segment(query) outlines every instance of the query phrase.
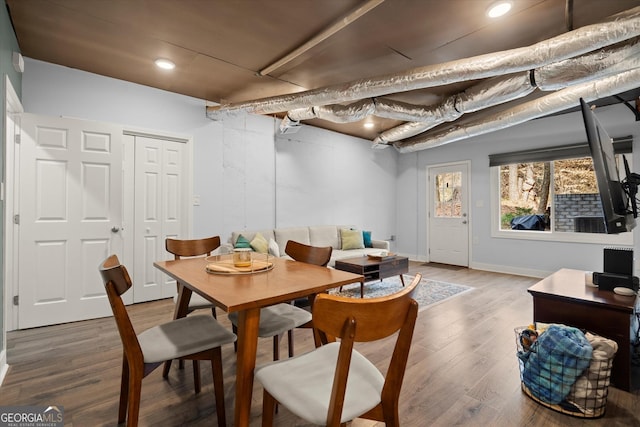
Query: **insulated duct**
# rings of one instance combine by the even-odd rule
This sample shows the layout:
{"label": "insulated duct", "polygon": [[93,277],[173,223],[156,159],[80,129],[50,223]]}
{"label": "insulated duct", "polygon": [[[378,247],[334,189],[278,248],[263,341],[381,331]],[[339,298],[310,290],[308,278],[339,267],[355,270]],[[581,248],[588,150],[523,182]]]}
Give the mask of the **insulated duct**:
{"label": "insulated duct", "polygon": [[270,114],[299,108],[342,103],[394,93],[421,89],[463,81],[486,78],[529,70],[579,55],[635,37],[640,35],[640,6],[613,16],[607,22],[589,25],[530,46],[417,68],[403,73],[358,80],[352,82],[315,89],[293,94],[270,97],[257,100],[211,106],[206,108],[208,118],[214,119],[228,113],[241,111],[260,114]]}
{"label": "insulated duct", "polygon": [[581,97],[588,102],[629,90],[637,88],[640,77],[640,67],[595,81],[583,83],[563,89],[535,100],[524,103],[518,106],[471,123],[461,127],[457,126],[432,134],[393,143],[400,153],[413,152],[439,146],[511,127],[541,117],[577,106]]}
{"label": "insulated duct", "polygon": [[365,99],[345,106],[341,105],[321,106],[291,110],[287,112],[287,117],[293,121],[308,120],[314,118],[319,118],[338,123],[347,123],[361,120],[374,113],[376,107],[372,99]]}
{"label": "insulated duct", "polygon": [[525,72],[491,78],[469,88],[463,92],[448,98],[438,105],[432,106],[420,106],[382,98],[366,99],[345,106],[341,105],[318,106],[293,110],[289,111],[280,126],[281,132],[289,126],[299,126],[299,121],[317,118],[339,123],[360,121],[370,115],[409,122],[383,132],[374,140],[374,144],[384,144],[417,135],[445,122],[454,121],[464,114],[484,109],[524,97],[534,91],[536,87],[546,91],[560,89],[579,82],[596,80],[599,76],[617,73],[625,69],[636,68],[631,62],[624,62],[628,58],[633,58],[637,64],[640,60],[640,43],[635,40],[620,47],[606,49],[545,66],[530,72]]}
{"label": "insulated duct", "polygon": [[536,89],[532,84],[529,71],[507,76],[502,76],[491,78],[469,88],[462,93],[446,99],[434,109],[440,113],[432,116],[427,120],[416,122],[409,122],[383,132],[373,141],[374,145],[386,144],[413,136],[428,130],[442,123],[453,121],[464,114],[493,106],[526,96]]}
{"label": "insulated duct", "polygon": [[551,91],[561,89],[573,84],[594,80],[599,77],[625,71],[623,67],[634,68],[631,61],[637,62],[640,57],[640,39],[636,38],[625,44],[613,46],[580,56],[547,65],[534,70],[534,78],[536,86],[543,91]]}
{"label": "insulated duct", "polygon": [[[544,66],[532,71],[532,73],[524,73],[508,78],[499,78],[489,79],[466,90],[462,93],[449,98],[456,99],[455,110],[459,115],[498,105],[502,103],[524,97],[533,91],[536,87],[544,91],[558,90],[576,84],[595,80],[604,76],[617,74],[623,71],[640,67],[640,39],[636,38],[632,41],[619,46],[611,47],[577,57]],[[383,132],[373,141],[374,145],[385,144],[414,136],[444,122],[444,120],[439,122],[415,123],[406,123]]]}
{"label": "insulated duct", "polygon": [[427,122],[432,121],[440,123],[447,119],[454,120],[461,115],[455,113],[454,100],[445,102],[441,105],[431,106],[422,106],[381,98],[373,98],[355,102],[347,105],[340,104],[297,109],[288,111],[287,116],[290,120],[299,121],[317,118],[340,123],[355,122],[363,119],[370,115],[398,120]]}

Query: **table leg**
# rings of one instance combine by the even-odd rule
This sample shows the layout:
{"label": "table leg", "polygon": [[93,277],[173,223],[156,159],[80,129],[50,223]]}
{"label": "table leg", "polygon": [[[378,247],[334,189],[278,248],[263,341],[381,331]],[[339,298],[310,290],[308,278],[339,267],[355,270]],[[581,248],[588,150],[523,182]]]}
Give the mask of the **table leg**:
{"label": "table leg", "polygon": [[361,298],[364,298],[364,284],[365,284],[364,280],[360,282],[360,290]]}
{"label": "table leg", "polygon": [[252,395],[257,348],[260,308],[252,308],[238,313],[238,340],[236,386],[235,415],[234,425],[238,427],[244,427],[249,425]]}
{"label": "table leg", "polygon": [[178,297],[176,305],[174,309],[174,319],[185,317],[188,313],[188,306],[192,293],[190,289],[182,285],[179,285],[179,290]]}
{"label": "table leg", "polygon": [[[327,343],[326,338],[320,331],[313,326],[313,318],[312,320],[302,327],[307,327],[312,328],[313,335],[315,347],[317,348]],[[313,307],[315,302],[316,294],[312,294],[307,297],[310,305],[310,309],[313,313]]]}
{"label": "table leg", "polygon": [[403,274],[398,275],[400,276],[400,279],[403,287],[405,286],[404,277],[403,279]]}

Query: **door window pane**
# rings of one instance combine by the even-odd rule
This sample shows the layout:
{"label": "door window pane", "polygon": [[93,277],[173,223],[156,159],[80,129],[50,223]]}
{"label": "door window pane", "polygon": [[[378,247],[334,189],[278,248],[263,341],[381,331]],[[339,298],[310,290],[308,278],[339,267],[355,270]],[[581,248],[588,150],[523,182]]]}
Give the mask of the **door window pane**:
{"label": "door window pane", "polygon": [[454,218],[461,217],[462,211],[461,192],[462,172],[449,172],[435,175],[435,217]]}

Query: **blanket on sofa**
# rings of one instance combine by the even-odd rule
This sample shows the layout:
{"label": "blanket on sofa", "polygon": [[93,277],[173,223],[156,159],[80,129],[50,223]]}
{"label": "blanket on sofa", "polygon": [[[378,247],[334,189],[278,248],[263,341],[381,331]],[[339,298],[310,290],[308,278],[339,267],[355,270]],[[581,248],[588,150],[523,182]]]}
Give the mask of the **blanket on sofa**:
{"label": "blanket on sofa", "polygon": [[544,402],[555,404],[562,402],[569,393],[577,378],[581,376],[585,369],[589,366],[592,354],[592,347],[582,331],[576,328],[563,325],[551,325],[545,332],[541,334],[531,347],[530,351],[524,352],[518,355],[524,361],[523,378],[524,383],[534,395]]}

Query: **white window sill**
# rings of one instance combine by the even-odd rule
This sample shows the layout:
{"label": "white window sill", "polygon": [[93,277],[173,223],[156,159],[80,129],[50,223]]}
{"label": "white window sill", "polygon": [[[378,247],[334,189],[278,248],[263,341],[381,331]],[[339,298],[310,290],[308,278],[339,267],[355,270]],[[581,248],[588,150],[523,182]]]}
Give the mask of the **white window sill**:
{"label": "white window sill", "polygon": [[622,233],[617,235],[613,235],[600,233],[583,233],[539,231],[515,230],[492,230],[491,237],[498,238],[525,240],[550,241],[555,242],[583,243],[596,244],[633,246],[633,232]]}

